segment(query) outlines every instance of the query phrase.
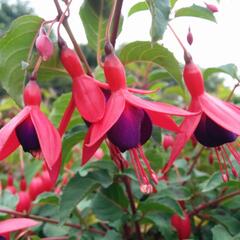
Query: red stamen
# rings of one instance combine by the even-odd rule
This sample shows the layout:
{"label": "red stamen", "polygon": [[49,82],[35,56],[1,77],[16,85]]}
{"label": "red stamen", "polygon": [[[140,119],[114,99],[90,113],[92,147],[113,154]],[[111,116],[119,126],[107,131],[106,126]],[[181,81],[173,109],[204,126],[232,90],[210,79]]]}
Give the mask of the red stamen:
{"label": "red stamen", "polygon": [[224,152],[229,164],[231,168],[232,174],[236,177],[238,177],[238,174],[235,168],[232,163],[232,162],[229,157],[225,148],[224,147],[222,148]]}
{"label": "red stamen", "polygon": [[220,152],[223,160],[224,166],[224,167],[226,174],[226,175],[229,180],[229,176],[227,164],[224,154],[224,147],[222,146],[218,147],[220,148]]}
{"label": "red stamen", "polygon": [[240,155],[236,150],[233,145],[234,144],[229,143],[231,144],[227,144],[227,146],[229,150],[234,157],[235,159],[238,163],[239,165],[240,163]]}
{"label": "red stamen", "polygon": [[138,145],[138,150],[140,155],[144,162],[147,167],[151,177],[155,184],[158,184],[158,179],[157,175],[153,170],[150,165],[149,162],[144,153],[141,145]]}
{"label": "red stamen", "polygon": [[223,181],[226,182],[226,178],[227,180],[226,175],[225,173],[224,173],[221,161],[221,158],[218,151],[220,151],[222,150],[218,147],[213,149],[215,149],[215,151],[219,165],[220,171],[221,172]]}

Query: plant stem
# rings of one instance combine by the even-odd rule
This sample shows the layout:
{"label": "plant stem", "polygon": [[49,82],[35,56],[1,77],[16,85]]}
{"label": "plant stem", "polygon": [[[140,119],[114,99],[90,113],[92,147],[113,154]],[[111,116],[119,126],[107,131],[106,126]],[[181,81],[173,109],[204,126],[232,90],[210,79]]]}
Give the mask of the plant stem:
{"label": "plant stem", "polygon": [[240,83],[240,82],[239,82],[235,84],[232,90],[226,100],[226,101],[230,101],[237,87],[239,87]]}
{"label": "plant stem", "polygon": [[[28,218],[39,221],[43,222],[47,222],[53,224],[57,224],[61,223],[57,220],[35,215],[30,215],[19,212],[12,210],[0,208],[0,212],[3,213],[12,215],[18,217],[23,217]],[[64,226],[73,227],[71,228],[79,229],[81,231],[82,229],[80,225],[78,224],[68,223],[64,223]],[[106,234],[104,232],[94,228],[92,228],[88,229],[92,232],[96,233],[103,236]]]}
{"label": "plant stem", "polygon": [[114,13],[113,20],[113,24],[111,36],[110,40],[112,44],[113,47],[115,47],[116,40],[118,32],[119,24],[121,13],[122,6],[123,4],[123,0],[117,0],[117,1]]}
{"label": "plant stem", "polygon": [[[125,186],[127,195],[130,203],[131,211],[132,209],[132,214],[135,215],[137,211],[136,210],[136,209],[133,196],[131,189],[130,182],[129,183],[129,178],[127,176],[123,176],[123,182]],[[135,228],[137,236],[137,239],[139,240],[143,240],[143,238],[141,234],[140,226],[138,221],[136,219],[135,224]]]}
{"label": "plant stem", "polygon": [[231,198],[235,196],[240,194],[240,190],[234,192],[232,192],[224,196],[222,196],[214,200],[208,202],[204,204],[201,204],[193,210],[194,211],[189,212],[189,216],[195,215],[196,214],[202,210],[207,208],[210,207],[215,207],[221,202],[229,198]]}
{"label": "plant stem", "polygon": [[198,160],[201,155],[202,151],[203,153],[204,147],[203,145],[198,152],[193,158],[193,161],[191,166],[190,167],[188,173],[187,171],[187,175],[190,175],[192,172],[194,168],[197,163]]}
{"label": "plant stem", "polygon": [[[86,69],[86,71],[89,76],[93,76],[92,73],[91,69],[84,54],[83,53],[76,40],[68,23],[67,18],[65,18],[63,22],[64,23],[62,23],[72,42],[75,50],[77,54],[81,60],[84,64]],[[62,15],[62,11],[60,6],[58,0],[54,0],[55,5],[58,12],[59,17],[60,16]]]}

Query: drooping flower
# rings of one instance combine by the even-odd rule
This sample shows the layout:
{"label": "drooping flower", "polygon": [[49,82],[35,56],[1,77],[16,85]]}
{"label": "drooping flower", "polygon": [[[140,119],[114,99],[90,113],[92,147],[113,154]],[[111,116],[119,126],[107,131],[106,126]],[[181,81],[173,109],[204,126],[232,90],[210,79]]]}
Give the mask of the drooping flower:
{"label": "drooping flower", "polygon": [[35,80],[30,80],[26,86],[24,90],[24,99],[25,107],[12,119],[0,130],[0,160],[2,160],[12,153],[20,145],[22,145],[24,151],[31,153],[35,157],[43,157],[45,161],[50,175],[53,182],[55,182],[57,178],[61,163],[61,140],[60,136],[58,132],[52,124],[47,118],[40,110],[41,97],[41,93],[38,85]]}
{"label": "drooping flower", "polygon": [[10,233],[20,230],[22,230],[26,228],[33,227],[41,223],[39,222],[31,219],[25,218],[12,218],[14,219],[9,219],[1,221],[0,222],[0,238],[2,237],[3,240],[10,240]]}
{"label": "drooping flower", "polygon": [[206,147],[213,148],[215,151],[219,164],[223,180],[227,181],[229,177],[227,165],[229,165],[234,176],[237,176],[237,171],[233,166],[228,154],[231,154],[240,165],[240,155],[236,150],[233,143],[240,134],[240,109],[232,104],[218,99],[205,92],[204,87],[204,80],[200,70],[193,62],[189,53],[185,53],[185,59],[186,63],[184,69],[183,75],[185,83],[191,95],[191,102],[189,108],[190,111],[200,111],[199,115],[192,116],[185,118],[180,126],[181,132],[178,133],[175,140],[170,157],[168,162],[162,171],[165,174],[169,169],[183,148],[186,143],[191,137],[193,135],[199,143]]}
{"label": "drooping flower", "polygon": [[131,161],[135,169],[140,185],[141,192],[148,193],[153,192],[153,188],[145,171],[142,162],[145,164],[154,183],[158,183],[158,177],[152,169],[146,156],[143,151],[142,145],[150,138],[152,131],[152,124],[154,124],[172,131],[179,131],[178,127],[174,121],[168,116],[171,115],[186,116],[192,113],[164,103],[153,102],[145,100],[131,94],[126,85],[126,79],[124,66],[113,52],[106,56],[104,64],[104,73],[111,93],[107,101],[105,113],[103,119],[91,125],[84,141],[82,164],[85,164],[95,152],[103,140],[107,137],[110,143],[109,146],[115,162],[125,162],[120,152],[129,151]]}

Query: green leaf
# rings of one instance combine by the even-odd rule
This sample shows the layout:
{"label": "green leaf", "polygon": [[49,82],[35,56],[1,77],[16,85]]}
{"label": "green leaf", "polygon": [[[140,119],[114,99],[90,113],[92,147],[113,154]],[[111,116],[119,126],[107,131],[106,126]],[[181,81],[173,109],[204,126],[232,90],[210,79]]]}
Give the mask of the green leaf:
{"label": "green leaf", "polygon": [[[49,117],[51,121],[54,125],[55,127],[59,127],[58,126],[66,108],[67,107],[71,97],[71,93],[65,93],[67,94],[63,94],[59,97],[56,100],[53,104],[51,113],[50,113]],[[82,121],[79,114],[77,110],[75,110],[69,123],[68,128],[69,129],[81,123],[82,123]]]}
{"label": "green leaf", "polygon": [[21,63],[23,61],[28,62],[28,56],[31,48],[33,44],[34,38],[40,26],[42,19],[38,17],[34,16],[22,16],[13,21],[11,26],[9,30],[5,35],[0,38],[0,83],[9,95],[15,100],[18,105],[22,105],[22,92],[24,84],[25,78],[25,72],[22,68]]}
{"label": "green leaf", "polygon": [[76,205],[91,191],[96,184],[97,182],[94,180],[90,178],[86,177],[81,177],[77,172],[74,177],[70,180],[66,187],[63,189],[63,193],[60,202],[60,213],[59,211],[60,219],[61,223],[64,223]]}
{"label": "green leaf", "polygon": [[215,16],[214,16],[212,12],[207,9],[208,8],[203,7],[193,4],[192,6],[184,8],[178,9],[175,14],[175,17],[181,17],[185,16],[194,17],[205,19],[211,21],[216,22]]}
{"label": "green leaf", "polygon": [[34,202],[35,203],[48,204],[52,204],[57,205],[59,202],[59,198],[57,197],[55,193],[50,192],[47,192],[40,194]]}
{"label": "green leaf", "polygon": [[82,125],[77,126],[69,130],[64,136],[62,146],[62,158],[65,162],[67,160],[69,155],[71,152],[72,147],[84,139],[87,129],[85,125],[82,124]]}
{"label": "green leaf", "polygon": [[165,218],[160,216],[159,214],[151,213],[146,216],[146,219],[148,219],[152,221],[158,228],[159,230],[163,235],[165,239],[170,240],[177,240],[175,232],[172,229],[172,224],[171,226],[170,221]]}
{"label": "green leaf", "polygon": [[139,12],[140,11],[148,10],[148,6],[146,2],[145,1],[137,3],[131,7],[128,13],[128,17],[129,17],[135,13]]}
{"label": "green leaf", "polygon": [[172,53],[167,49],[161,45],[157,44],[158,43],[153,43],[146,41],[137,41],[128,44],[121,49],[120,54],[120,58],[124,65],[125,64],[141,61],[154,63],[157,64],[166,69],[166,70],[179,85],[183,88],[182,76],[180,68],[178,63],[176,59]]}
{"label": "green leaf", "polygon": [[[112,1],[106,0],[85,0],[83,4],[80,9],[80,15],[85,31],[89,46],[94,50],[97,51],[97,47],[99,40],[100,42],[100,48],[103,49],[105,41],[105,32],[107,24],[107,22],[112,6]],[[122,24],[122,17],[121,17],[119,26],[118,31],[118,33],[120,33]],[[102,8],[101,6],[102,3]]]}
{"label": "green leaf", "polygon": [[218,170],[217,172],[213,173],[206,181],[201,184],[202,193],[203,192],[207,192],[212,190],[220,186],[223,182],[222,177],[221,179],[221,174]]}
{"label": "green leaf", "polygon": [[92,202],[92,209],[95,214],[99,219],[109,221],[115,221],[121,218],[125,213],[124,208],[125,210],[128,206],[128,201],[122,189],[119,185],[115,184],[112,184],[108,189],[104,189],[96,194]]}
{"label": "green leaf", "polygon": [[0,206],[4,208],[13,209],[15,209],[16,206],[18,201],[18,197],[17,195],[13,195],[12,193],[7,190],[6,190],[4,191],[3,191],[1,196],[0,199]]}
{"label": "green leaf", "polygon": [[155,42],[162,38],[167,26],[169,18],[170,10],[169,0],[160,0],[162,1],[156,0],[146,0],[149,6],[150,11],[152,16],[152,23],[150,33],[151,33],[152,41]]}
{"label": "green leaf", "polygon": [[67,234],[68,234],[69,230],[69,227],[64,226],[60,226],[52,224],[46,223],[43,228],[43,230],[44,234],[48,237],[58,237],[63,236]]}
{"label": "green leaf", "polygon": [[222,225],[233,235],[238,234],[240,232],[239,229],[240,221],[235,217],[231,215],[227,212],[218,212],[216,209],[209,214],[214,220]]}
{"label": "green leaf", "polygon": [[212,239],[215,240],[220,240],[218,239],[225,240],[231,240],[232,238],[232,237],[223,226],[219,225],[214,226],[211,230],[213,235],[213,237]]}
{"label": "green leaf", "polygon": [[112,239],[117,240],[121,240],[122,238],[121,234],[117,232],[114,230],[109,230],[108,232],[107,230],[107,234],[101,239],[104,240],[114,240]]}
{"label": "green leaf", "polygon": [[6,98],[2,100],[1,103],[0,108],[0,112],[4,111],[11,110],[14,108],[18,108],[18,107],[14,101],[10,98]]}
{"label": "green leaf", "polygon": [[204,78],[204,79],[208,79],[210,75],[214,74],[215,73],[219,73],[221,72],[227,74],[233,78],[236,79],[238,79],[238,75],[237,73],[238,69],[236,65],[234,64],[225,64],[227,65],[223,65],[218,67],[209,68],[205,70],[203,74]]}

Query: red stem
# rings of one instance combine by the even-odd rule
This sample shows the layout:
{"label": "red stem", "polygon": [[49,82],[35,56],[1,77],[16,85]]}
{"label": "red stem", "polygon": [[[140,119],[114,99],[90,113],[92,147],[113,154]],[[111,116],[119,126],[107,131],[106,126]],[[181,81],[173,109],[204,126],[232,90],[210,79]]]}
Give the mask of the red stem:
{"label": "red stem", "polygon": [[[125,186],[127,195],[130,203],[131,211],[132,209],[132,214],[135,215],[137,211],[135,205],[133,196],[130,184],[129,178],[127,176],[123,176],[123,178],[122,179]],[[143,240],[143,238],[141,234],[140,226],[138,221],[136,219],[135,224],[135,228],[137,236],[137,239],[139,240]]]}
{"label": "red stem", "polygon": [[187,214],[190,216],[194,215],[196,214],[202,210],[203,210],[209,207],[215,207],[221,202],[227,199],[235,196],[240,194],[240,190],[234,192],[232,192],[224,196],[222,196],[214,200],[208,202],[204,204],[201,204],[192,211]]}

